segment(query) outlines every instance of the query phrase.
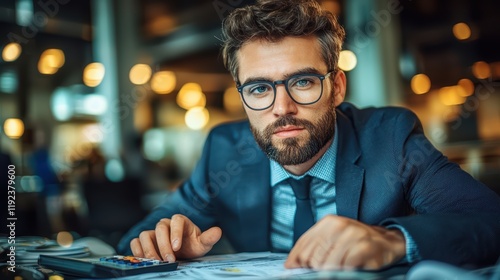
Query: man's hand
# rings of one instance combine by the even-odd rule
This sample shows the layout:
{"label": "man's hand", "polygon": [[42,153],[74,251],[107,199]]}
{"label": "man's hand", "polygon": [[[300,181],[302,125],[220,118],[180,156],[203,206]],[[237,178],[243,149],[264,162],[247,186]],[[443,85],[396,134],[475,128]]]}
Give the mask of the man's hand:
{"label": "man's hand", "polygon": [[356,268],[369,269],[377,269],[396,262],[403,258],[406,253],[406,244],[403,233],[396,229],[386,229],[382,227],[366,225],[358,221],[343,217],[328,215],[313,226],[300,237],[291,251],[285,264],[286,268],[296,268],[301,267],[317,269],[352,269]]}
{"label": "man's hand", "polygon": [[137,257],[142,257],[168,261],[173,262],[178,258],[193,258],[200,257],[206,254],[221,237],[223,231],[218,227],[213,227],[203,232],[190,220],[186,217],[177,213],[170,219],[163,219],[158,222],[155,229],[141,232],[138,238],[133,239],[130,244],[133,255]]}

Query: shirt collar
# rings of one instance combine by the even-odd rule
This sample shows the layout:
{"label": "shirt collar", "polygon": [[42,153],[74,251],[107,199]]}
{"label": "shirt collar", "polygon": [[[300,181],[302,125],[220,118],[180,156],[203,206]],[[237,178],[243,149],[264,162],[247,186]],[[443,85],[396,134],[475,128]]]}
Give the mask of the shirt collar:
{"label": "shirt collar", "polygon": [[270,160],[271,176],[270,175],[271,183],[272,188],[279,183],[291,177],[295,179],[299,179],[306,175],[309,175],[313,177],[318,178],[333,184],[335,183],[335,171],[336,159],[338,147],[338,134],[337,127],[336,125],[335,130],[334,138],[330,146],[320,159],[314,164],[315,165],[302,176],[296,176],[288,172],[279,164],[275,160]]}

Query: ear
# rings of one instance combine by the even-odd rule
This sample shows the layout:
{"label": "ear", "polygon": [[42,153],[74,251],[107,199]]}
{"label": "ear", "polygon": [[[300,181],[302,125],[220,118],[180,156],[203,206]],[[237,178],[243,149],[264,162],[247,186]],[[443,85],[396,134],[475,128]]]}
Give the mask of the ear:
{"label": "ear", "polygon": [[333,91],[334,97],[335,107],[339,106],[344,100],[346,91],[346,78],[345,74],[342,70],[338,70],[335,75],[333,82]]}

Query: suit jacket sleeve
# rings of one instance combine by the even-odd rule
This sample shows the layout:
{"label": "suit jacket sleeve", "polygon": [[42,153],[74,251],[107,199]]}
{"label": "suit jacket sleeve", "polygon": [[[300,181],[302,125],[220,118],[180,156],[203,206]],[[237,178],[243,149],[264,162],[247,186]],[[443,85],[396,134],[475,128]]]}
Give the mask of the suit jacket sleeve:
{"label": "suit jacket sleeve", "polygon": [[215,224],[214,210],[212,204],[206,177],[208,161],[210,156],[212,139],[213,133],[210,133],[205,143],[201,158],[198,162],[189,179],[182,183],[180,187],[170,195],[146,217],[140,222],[128,231],[122,238],[117,246],[118,253],[127,255],[131,254],[130,245],[130,241],[138,236],[142,231],[149,230],[154,230],[157,223],[164,218],[170,218],[175,214],[181,214],[187,216],[195,224],[203,230],[207,229]]}
{"label": "suit jacket sleeve", "polygon": [[394,154],[400,167],[398,174],[394,174],[394,180],[400,180],[400,185],[404,190],[405,195],[415,215],[388,219],[382,222],[383,225],[399,224],[407,230],[417,245],[420,256],[424,259],[431,259],[459,265],[482,265],[494,263],[500,257],[500,198],[487,187],[474,179],[456,164],[451,162],[431,145],[422,132],[422,128],[416,116],[409,112],[405,112],[398,117],[394,128]]}

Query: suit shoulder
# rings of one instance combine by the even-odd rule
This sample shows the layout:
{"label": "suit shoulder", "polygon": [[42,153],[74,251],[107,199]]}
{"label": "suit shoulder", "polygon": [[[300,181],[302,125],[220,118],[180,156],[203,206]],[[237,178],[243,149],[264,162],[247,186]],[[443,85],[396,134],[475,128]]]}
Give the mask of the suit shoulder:
{"label": "suit shoulder", "polygon": [[243,137],[251,136],[250,126],[248,120],[240,120],[236,121],[228,122],[219,124],[212,128],[209,134],[209,138],[220,138],[229,139],[233,141],[237,141]]}
{"label": "suit shoulder", "polygon": [[347,117],[351,120],[355,127],[371,127],[388,125],[393,126],[419,126],[420,122],[416,114],[407,108],[391,106],[383,107],[371,107],[360,109],[349,103],[344,102],[339,106],[339,110]]}

